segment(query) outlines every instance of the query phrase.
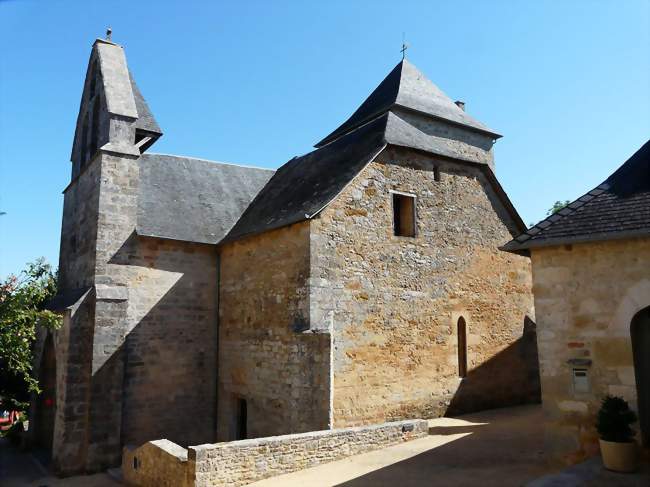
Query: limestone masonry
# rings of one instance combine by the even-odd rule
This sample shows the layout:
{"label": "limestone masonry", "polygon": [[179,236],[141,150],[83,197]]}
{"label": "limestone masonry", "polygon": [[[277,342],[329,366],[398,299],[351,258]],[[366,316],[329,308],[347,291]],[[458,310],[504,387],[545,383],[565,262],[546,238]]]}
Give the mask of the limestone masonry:
{"label": "limestone masonry", "polygon": [[634,155],[601,184],[564,208],[505,245],[504,249],[520,254],[530,253],[532,260],[535,303],[538,320],[538,338],[547,454],[554,462],[575,463],[598,452],[598,436],[594,426],[601,400],[608,394],[626,399],[639,415],[638,442],[650,447],[650,304],[650,142],[646,142]]}
{"label": "limestone masonry", "polygon": [[360,427],[339,429],[196,446],[185,449],[167,440],[158,440],[147,443],[136,449],[126,449],[123,457],[122,468],[125,481],[130,485],[142,487],[178,487],[241,486],[263,479],[311,467],[361,453],[367,452],[427,436],[429,424],[424,420],[411,420]]}
{"label": "limestone masonry", "polygon": [[[128,69],[122,46],[98,39],[91,51],[72,151],[72,178],[64,193],[60,264],[60,293],[50,305],[65,316],[63,329],[38,339],[35,367],[43,384],[52,383],[53,405],[40,396],[32,402],[33,440],[52,451],[54,466],[60,474],[95,471],[120,464],[123,447],[145,449],[165,464],[171,477],[184,470],[176,453],[190,449],[189,462],[196,462],[196,486],[224,480],[234,485],[259,477],[259,471],[288,471],[267,455],[275,440],[239,440],[326,430],[331,432],[277,441],[277,448],[290,448],[292,469],[337,457],[339,447],[350,454],[422,433],[418,421],[412,434],[393,425],[373,429],[369,425],[540,401],[530,258],[498,250],[526,228],[495,176],[492,146],[499,135],[463,110],[406,60],[399,63],[349,119],[307,154],[292,159],[275,171],[149,152],[162,132]],[[216,458],[233,466],[216,472],[200,466]],[[364,430],[336,433],[330,429],[366,426]],[[45,366],[47,357],[56,357],[56,367]]]}

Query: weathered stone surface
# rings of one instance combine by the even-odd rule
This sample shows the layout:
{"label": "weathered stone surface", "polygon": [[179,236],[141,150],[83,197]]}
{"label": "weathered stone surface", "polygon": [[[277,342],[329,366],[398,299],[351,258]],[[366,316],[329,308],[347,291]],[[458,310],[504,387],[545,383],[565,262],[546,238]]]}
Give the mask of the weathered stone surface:
{"label": "weathered stone surface", "polygon": [[218,439],[223,440],[237,439],[235,435],[236,400],[247,400],[248,420],[248,437],[255,437],[326,429],[329,423],[330,335],[309,332],[309,223],[305,222],[225,245],[220,252],[219,345]]}
{"label": "weathered stone surface", "polygon": [[397,422],[361,427],[321,431],[195,446],[185,450],[165,440],[150,442],[136,449],[126,448],[123,455],[122,469],[125,480],[131,485],[146,487],[171,486],[241,486],[262,479],[314,466],[357,454],[424,437],[428,434],[428,421],[416,419],[408,421]]}
{"label": "weathered stone surface", "polygon": [[[310,293],[311,329],[333,329],[333,415],[335,427],[415,417],[434,417],[445,413],[451,407],[455,412],[534,401],[539,394],[533,331],[531,353],[526,357],[522,339],[525,317],[533,317],[529,259],[498,252],[497,246],[510,238],[513,223],[477,168],[423,156],[407,150],[388,150],[378,156],[312,224]],[[416,195],[417,231],[415,238],[393,236],[391,189]],[[462,315],[468,323],[469,376],[459,380],[456,323]],[[440,171],[441,181],[436,181],[434,166]]]}
{"label": "weathered stone surface", "polygon": [[[536,312],[538,317],[540,367],[544,408],[547,421],[546,427],[547,449],[552,462],[576,463],[597,451],[597,435],[594,425],[595,417],[602,398],[607,394],[621,396],[630,402],[632,408],[636,410],[636,394],[630,333],[631,320],[636,313],[650,304],[650,240],[637,239],[533,249],[532,257]],[[584,392],[575,391],[572,382],[572,363],[583,358],[590,359],[591,365],[578,367],[587,369],[590,390]]]}

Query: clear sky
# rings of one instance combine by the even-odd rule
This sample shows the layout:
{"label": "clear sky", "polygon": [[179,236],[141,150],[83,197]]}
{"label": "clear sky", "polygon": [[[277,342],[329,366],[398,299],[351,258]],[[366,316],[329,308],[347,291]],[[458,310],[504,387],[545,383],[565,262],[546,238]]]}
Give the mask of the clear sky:
{"label": "clear sky", "polygon": [[0,210],[8,213],[0,218],[0,277],[21,270],[26,262],[42,256],[57,265],[63,190],[70,179],[70,150],[91,43],[111,25],[114,41],[125,46],[128,64],[165,135],[150,150],[273,168],[304,152],[341,123],[399,61],[403,31],[410,46],[407,57],[451,98],[465,100],[468,113],[504,135],[495,146],[497,176],[526,223],[539,221],[555,200],[574,199],[602,181],[650,137],[650,1],[405,1],[144,1],[0,0]]}

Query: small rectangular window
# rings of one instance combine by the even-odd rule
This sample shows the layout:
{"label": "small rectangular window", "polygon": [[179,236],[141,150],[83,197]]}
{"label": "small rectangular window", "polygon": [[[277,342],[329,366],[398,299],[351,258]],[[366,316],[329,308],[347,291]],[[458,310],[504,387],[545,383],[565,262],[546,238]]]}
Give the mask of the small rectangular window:
{"label": "small rectangular window", "polygon": [[415,221],[415,196],[397,193],[393,193],[393,212],[394,234],[395,236],[415,237],[416,222]]}

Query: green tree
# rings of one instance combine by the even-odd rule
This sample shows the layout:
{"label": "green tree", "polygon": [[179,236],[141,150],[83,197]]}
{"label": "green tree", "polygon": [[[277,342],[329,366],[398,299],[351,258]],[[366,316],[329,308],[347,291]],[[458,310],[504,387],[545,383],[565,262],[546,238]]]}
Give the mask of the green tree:
{"label": "green tree", "polygon": [[56,278],[49,264],[43,258],[29,264],[19,276],[11,275],[0,283],[0,396],[5,407],[16,409],[26,408],[30,392],[39,392],[38,383],[32,372],[33,345],[38,327],[54,329],[60,326],[60,317],[44,308],[45,303],[56,294]]}
{"label": "green tree", "polygon": [[556,213],[572,202],[568,200],[563,201],[557,200],[553,205],[547,212],[546,215],[549,216],[555,213]]}

